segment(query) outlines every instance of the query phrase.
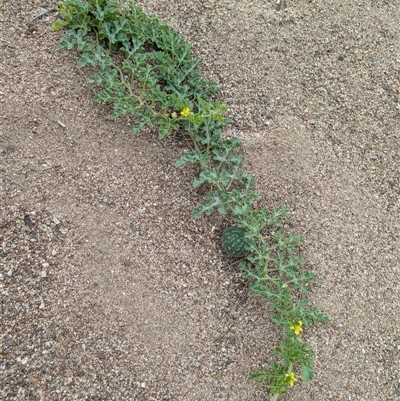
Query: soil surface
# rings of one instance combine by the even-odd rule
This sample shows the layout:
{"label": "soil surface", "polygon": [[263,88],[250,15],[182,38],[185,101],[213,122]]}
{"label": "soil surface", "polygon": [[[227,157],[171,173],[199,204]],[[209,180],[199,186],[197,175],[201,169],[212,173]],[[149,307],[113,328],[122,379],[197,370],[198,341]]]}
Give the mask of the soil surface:
{"label": "soil surface", "polygon": [[[63,32],[50,32],[50,23],[58,16],[52,12],[27,25],[35,14],[56,4],[48,0],[4,0],[0,2],[0,191],[1,376],[0,398],[4,400],[124,400],[251,401],[268,399],[268,391],[249,379],[250,374],[268,364],[282,335],[272,322],[264,302],[248,291],[233,260],[223,256],[218,237],[228,222],[219,216],[194,220],[189,215],[202,196],[191,187],[195,170],[175,168],[175,162],[187,147],[180,137],[159,142],[156,132],[146,131],[134,137],[129,133],[132,122],[128,117],[112,122],[110,107],[93,102],[94,89],[86,83],[86,72],[77,69],[77,53],[56,50]],[[289,204],[293,210],[286,220],[286,230],[306,237],[300,252],[307,267],[318,275],[309,292],[311,302],[331,318],[330,323],[305,330],[302,335],[316,352],[314,381],[297,383],[282,400],[301,401],[345,400],[400,401],[400,81],[399,1],[395,0],[354,1],[324,0],[265,0],[139,1],[145,10],[175,27],[195,46],[194,51],[202,60],[201,72],[221,83],[221,98],[229,105],[234,124],[226,131],[241,138],[248,171],[256,176],[261,195],[257,205],[271,208]]]}

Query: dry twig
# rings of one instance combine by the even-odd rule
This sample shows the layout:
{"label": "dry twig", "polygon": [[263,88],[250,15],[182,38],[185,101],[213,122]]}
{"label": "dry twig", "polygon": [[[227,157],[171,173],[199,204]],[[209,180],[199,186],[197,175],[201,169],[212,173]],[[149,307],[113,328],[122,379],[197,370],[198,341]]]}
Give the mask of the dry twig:
{"label": "dry twig", "polygon": [[45,10],[35,15],[29,20],[28,25],[30,24],[37,19],[51,12],[56,11],[56,8],[52,8],[47,10]]}

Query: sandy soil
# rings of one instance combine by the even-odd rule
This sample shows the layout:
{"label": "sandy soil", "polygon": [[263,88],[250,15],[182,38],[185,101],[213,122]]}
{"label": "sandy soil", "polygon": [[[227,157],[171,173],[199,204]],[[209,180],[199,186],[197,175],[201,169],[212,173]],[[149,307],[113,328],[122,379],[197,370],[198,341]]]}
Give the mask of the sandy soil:
{"label": "sandy soil", "polygon": [[[48,0],[0,1],[0,195],[1,373],[0,398],[6,400],[141,400],[236,401],[269,399],[266,390],[249,380],[250,373],[268,363],[282,335],[270,321],[265,305],[247,289],[231,259],[224,257],[219,244],[219,232],[227,222],[217,216],[192,221],[189,214],[202,196],[191,187],[194,171],[173,167],[187,145],[176,137],[160,143],[154,131],[131,137],[129,118],[111,122],[109,107],[93,103],[93,89],[85,83],[85,72],[78,70],[76,54],[55,50],[62,33],[48,29],[56,14],[49,14],[28,26],[31,16],[56,4]],[[303,332],[316,352],[315,379],[310,383],[298,383],[282,401],[339,400],[400,401],[400,166],[400,42],[398,25],[400,5],[397,0],[355,1],[279,1],[260,0],[144,1],[139,2],[147,11],[171,24],[196,46],[204,74],[218,80],[235,123],[229,128],[241,138],[249,172],[256,175],[261,194],[259,206],[291,205],[292,211],[286,222],[287,229],[307,238],[300,252],[308,268],[319,274],[309,293],[310,301],[331,318],[331,323]]]}

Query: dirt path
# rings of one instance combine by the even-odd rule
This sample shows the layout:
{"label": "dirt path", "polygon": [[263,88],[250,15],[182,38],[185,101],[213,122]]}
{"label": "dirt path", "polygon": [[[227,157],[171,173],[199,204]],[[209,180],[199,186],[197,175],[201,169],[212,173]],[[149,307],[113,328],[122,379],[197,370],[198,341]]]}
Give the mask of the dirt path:
{"label": "dirt path", "polygon": [[[156,133],[146,132],[132,138],[129,119],[111,121],[109,108],[92,102],[93,91],[76,65],[76,55],[55,50],[61,34],[49,32],[54,13],[27,25],[30,18],[52,2],[0,1],[0,272],[2,319],[0,399],[8,400],[169,400],[174,401],[265,400],[268,393],[249,380],[250,373],[268,363],[280,337],[263,303],[246,289],[235,266],[222,253],[217,238],[226,221],[218,217],[192,221],[189,213],[201,197],[191,187],[194,171],[177,169],[173,165],[187,145],[178,138],[159,143]],[[282,401],[337,400],[400,401],[400,215],[400,145],[399,4],[397,0],[355,2],[325,1],[213,1],[139,1],[145,8],[182,32],[202,59],[204,74],[218,80],[234,121],[231,129],[243,141],[248,171],[255,175],[262,195],[258,204],[270,207],[288,204],[292,209],[286,228],[307,238],[300,255],[318,276],[310,291],[310,300],[332,320],[303,334],[316,351],[315,380],[297,385]]]}

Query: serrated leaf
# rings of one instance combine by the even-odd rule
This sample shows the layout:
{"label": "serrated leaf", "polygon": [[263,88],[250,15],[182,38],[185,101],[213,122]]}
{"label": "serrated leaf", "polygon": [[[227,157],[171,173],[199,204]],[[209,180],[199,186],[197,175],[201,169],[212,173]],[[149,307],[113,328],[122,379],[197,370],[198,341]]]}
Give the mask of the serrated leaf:
{"label": "serrated leaf", "polygon": [[202,166],[206,166],[210,163],[210,158],[209,153],[203,152],[197,150],[193,152],[186,153],[180,157],[177,161],[175,165],[176,167],[180,167],[187,164],[199,163]]}
{"label": "serrated leaf", "polygon": [[141,118],[137,119],[132,127],[131,131],[134,136],[136,134],[145,127],[148,122],[145,118]]}
{"label": "serrated leaf", "polygon": [[58,19],[52,23],[51,28],[52,31],[57,31],[63,28],[68,25],[70,23],[65,20]]}
{"label": "serrated leaf", "polygon": [[96,60],[94,59],[93,54],[88,53],[90,52],[84,52],[81,57],[78,61],[78,67],[81,68],[85,67],[89,65],[93,66],[96,65]]}
{"label": "serrated leaf", "polygon": [[219,192],[218,191],[216,192],[207,194],[206,199],[207,202],[201,202],[199,207],[194,209],[192,212],[192,217],[198,217],[205,213],[207,215],[211,215],[216,207],[218,207],[222,204],[221,199]]}
{"label": "serrated leaf", "polygon": [[307,366],[303,366],[301,372],[303,378],[307,381],[311,381],[313,378],[313,370],[312,368]]}
{"label": "serrated leaf", "polygon": [[167,117],[163,117],[159,122],[159,138],[162,139],[173,132],[178,130],[179,129],[179,125],[174,121],[174,119]]}
{"label": "serrated leaf", "polygon": [[205,183],[211,183],[209,184],[217,183],[218,181],[218,169],[216,168],[208,168],[200,173],[199,177],[196,178],[193,182],[193,187],[196,188]]}

